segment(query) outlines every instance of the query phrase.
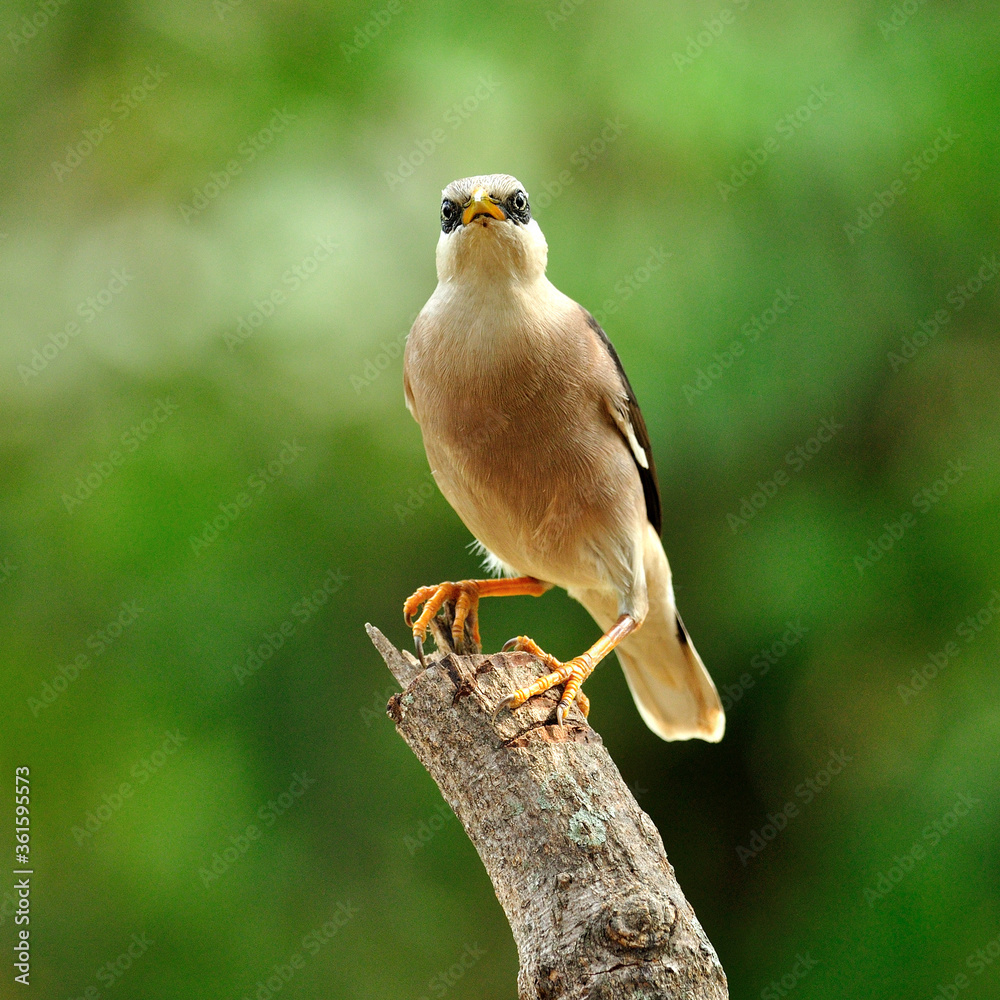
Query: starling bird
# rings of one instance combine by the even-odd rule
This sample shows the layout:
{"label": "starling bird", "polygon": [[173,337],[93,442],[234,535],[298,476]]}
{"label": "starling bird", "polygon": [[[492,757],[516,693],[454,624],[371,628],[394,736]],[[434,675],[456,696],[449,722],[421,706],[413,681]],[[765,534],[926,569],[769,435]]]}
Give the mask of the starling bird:
{"label": "starling bird", "polygon": [[552,285],[546,276],[547,246],[522,185],[511,175],[496,174],[456,180],[443,191],[440,235],[436,253],[438,285],[415,321],[405,346],[404,387],[407,406],[421,427],[426,453],[438,487],[480,544],[489,570],[503,576],[421,587],[403,605],[421,660],[428,622],[447,600],[455,600],[454,636],[461,637],[467,621],[478,641],[478,600],[489,595],[539,595],[556,585],[584,605],[605,634],[585,652],[563,663],[522,635],[503,647],[530,651],[546,664],[548,675],[503,699],[495,710],[516,709],[534,696],[562,684],[555,720],[560,726],[574,698],[586,715],[590,705],[580,686],[600,660],[616,649],[640,715],[662,739],[721,740],[726,722],[718,694],[676,611],[670,568],[662,546],[660,496],[648,434],[636,398],[615,349],[593,315]]}

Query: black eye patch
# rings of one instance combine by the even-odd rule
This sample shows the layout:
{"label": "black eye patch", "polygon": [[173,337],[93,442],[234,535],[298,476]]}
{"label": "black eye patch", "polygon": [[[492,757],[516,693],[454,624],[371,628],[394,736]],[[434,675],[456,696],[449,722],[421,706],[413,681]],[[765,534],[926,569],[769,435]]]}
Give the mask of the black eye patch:
{"label": "black eye patch", "polygon": [[443,200],[441,208],[441,227],[443,232],[447,234],[453,231],[461,222],[462,211],[460,206],[455,202],[447,198]]}
{"label": "black eye patch", "polygon": [[520,224],[527,224],[531,217],[529,201],[525,191],[519,190],[514,192],[504,204],[504,208],[510,218],[514,221]]}

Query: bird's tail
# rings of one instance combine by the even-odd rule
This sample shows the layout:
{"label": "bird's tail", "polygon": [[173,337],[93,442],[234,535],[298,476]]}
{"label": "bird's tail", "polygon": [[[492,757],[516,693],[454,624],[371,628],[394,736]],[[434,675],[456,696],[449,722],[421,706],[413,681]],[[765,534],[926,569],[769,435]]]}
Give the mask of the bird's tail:
{"label": "bird's tail", "polygon": [[[621,643],[616,650],[638,710],[649,728],[664,740],[701,739],[712,742],[721,741],[725,726],[725,716],[715,685],[694,647],[675,607],[670,568],[659,538],[651,525],[646,525],[644,560],[649,599],[649,611],[641,627]],[[593,592],[582,595],[584,605],[603,629],[616,617],[616,609],[608,606]]]}

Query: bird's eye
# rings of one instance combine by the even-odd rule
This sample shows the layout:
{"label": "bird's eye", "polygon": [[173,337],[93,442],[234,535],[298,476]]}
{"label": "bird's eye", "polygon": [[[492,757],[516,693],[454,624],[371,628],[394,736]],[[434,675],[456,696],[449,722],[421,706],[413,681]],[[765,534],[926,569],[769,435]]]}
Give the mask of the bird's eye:
{"label": "bird's eye", "polygon": [[449,233],[458,226],[461,215],[461,209],[459,205],[450,199],[445,198],[442,202],[441,211],[441,225],[443,232]]}
{"label": "bird's eye", "polygon": [[518,190],[511,199],[511,204],[514,209],[519,212],[524,212],[528,206],[528,200],[526,194],[523,190]]}

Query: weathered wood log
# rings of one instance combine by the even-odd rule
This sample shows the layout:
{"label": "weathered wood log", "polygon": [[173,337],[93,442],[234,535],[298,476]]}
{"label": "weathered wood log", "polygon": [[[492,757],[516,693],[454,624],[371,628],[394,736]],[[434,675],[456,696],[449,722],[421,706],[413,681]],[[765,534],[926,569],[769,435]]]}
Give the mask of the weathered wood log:
{"label": "weathered wood log", "polygon": [[[468,654],[469,632],[462,653],[439,652],[427,658],[426,670],[412,654],[396,649],[376,627],[366,626],[370,637],[404,691],[392,697],[386,709],[399,731],[439,787],[480,854],[510,924],[519,953],[519,1000],[668,1000],[726,1000],[727,981],[717,955],[679,887],[654,823],[639,807],[595,731],[575,705],[561,728],[553,724],[557,692],[536,698],[512,714],[504,711],[493,723],[491,713],[502,697],[546,672],[530,653]],[[451,649],[447,608],[433,626],[439,649]]]}

